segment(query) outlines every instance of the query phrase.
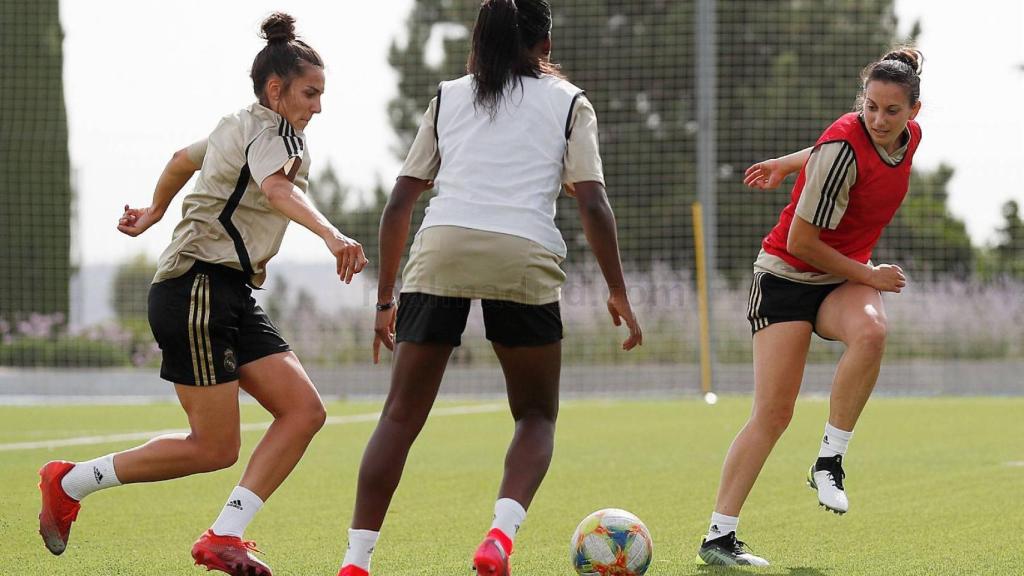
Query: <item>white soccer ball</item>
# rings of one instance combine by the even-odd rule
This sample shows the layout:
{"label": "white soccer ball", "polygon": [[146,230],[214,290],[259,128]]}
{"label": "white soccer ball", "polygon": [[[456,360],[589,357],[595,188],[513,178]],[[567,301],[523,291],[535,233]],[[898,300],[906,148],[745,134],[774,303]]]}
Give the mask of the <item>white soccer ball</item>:
{"label": "white soccer ball", "polygon": [[573,534],[570,549],[572,564],[578,574],[582,576],[643,576],[652,562],[653,544],[649,531],[639,518],[625,510],[609,508],[596,511],[584,518]]}

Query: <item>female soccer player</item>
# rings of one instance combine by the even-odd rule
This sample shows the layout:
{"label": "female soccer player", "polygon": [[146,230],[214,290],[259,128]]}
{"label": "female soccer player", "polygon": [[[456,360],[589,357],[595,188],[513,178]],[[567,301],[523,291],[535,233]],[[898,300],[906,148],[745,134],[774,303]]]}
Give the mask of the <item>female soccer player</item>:
{"label": "female soccer player", "polygon": [[806,481],[817,493],[819,504],[841,515],[848,510],[842,461],[857,421],[875,385],[885,347],[886,319],[881,292],[899,293],[907,282],[900,267],[888,264],[873,265],[869,259],[876,242],[907,194],[912,161],[921,139],[921,129],[914,120],[920,109],[920,75],[923,58],[916,50],[902,48],[889,53],[863,70],[863,91],[856,111],[842,116],[826,130],[813,148],[750,167],[745,183],[760,188],[776,187],[783,177],[803,166],[789,202],[773,230],[767,235],[755,264],[748,313],[753,333],[755,392],[751,418],[735,439],[725,459],[720,486],[710,528],[698,552],[698,562],[719,565],[768,565],[767,560],[750,554],[736,538],[739,512],[770,452],[790,422],[802,378],[812,333],[847,345],[834,376],[829,415],[817,460],[811,467]]}
{"label": "female soccer player", "polygon": [[[434,402],[449,355],[460,343],[472,299],[481,299],[486,332],[502,367],[516,430],[505,458],[505,471],[495,507],[492,527],[474,555],[474,568],[481,575],[506,576],[514,538],[551,461],[558,400],[562,329],[559,305],[560,287],[565,277],[559,266],[567,250],[554,221],[556,199],[563,183],[577,200],[585,232],[609,288],[608,309],[616,326],[625,322],[630,332],[622,347],[627,350],[642,343],[642,334],[628,300],[618,251],[615,222],[605,194],[594,110],[580,89],[567,82],[551,62],[551,13],[547,0],[487,0],[482,3],[474,29],[466,77],[442,83],[426,114],[382,217],[380,232],[380,267],[374,360],[378,361],[381,344],[395,352],[391,388],[380,421],[363,455],[348,550],[339,573],[343,576],[366,576],[371,554],[411,446],[422,427]],[[431,201],[411,251],[396,312],[394,297],[395,279],[416,199],[435,184],[439,193]]]}
{"label": "female soccer player", "polygon": [[226,468],[237,462],[240,444],[238,396],[241,387],[274,416],[273,423],[255,449],[239,483],[211,528],[198,538],[191,552],[196,563],[234,575],[270,576],[269,568],[249,553],[255,546],[240,537],[255,514],[292,470],[326,417],[322,401],[295,355],[250,293],[266,279],[266,263],[278,250],[289,221],[295,221],[321,236],[337,263],[337,273],[346,283],[367,264],[360,245],[342,234],[305,199],[309,166],[303,129],[319,111],[324,85],[323,63],[317,52],[294,35],[294,18],[277,12],[263,21],[261,35],[268,43],[254,59],[251,72],[257,102],[224,118],[207,139],[175,153],[161,175],[149,208],[126,208],[117,229],[130,236],[138,236],[162,218],[170,202],[196,171],[202,168],[195,190],[184,199],[183,216],[160,260],[149,298],[149,321],[163,355],[160,377],[172,382],[190,423],[191,433],[160,436],[139,447],[79,463],[52,461],[41,468],[42,507],[39,530],[50,552],[61,555],[83,498],[98,490],[129,483],[158,481]]}

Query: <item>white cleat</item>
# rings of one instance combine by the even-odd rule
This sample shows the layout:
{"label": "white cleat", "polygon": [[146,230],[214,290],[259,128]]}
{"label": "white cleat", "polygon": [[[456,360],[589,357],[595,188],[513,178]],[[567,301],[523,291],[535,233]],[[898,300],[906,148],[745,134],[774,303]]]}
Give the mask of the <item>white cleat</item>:
{"label": "white cleat", "polygon": [[842,466],[842,455],[836,455],[831,457],[819,457],[815,463],[810,467],[807,478],[807,483],[809,487],[816,490],[820,506],[839,515],[845,514],[850,507],[843,483],[845,476]]}

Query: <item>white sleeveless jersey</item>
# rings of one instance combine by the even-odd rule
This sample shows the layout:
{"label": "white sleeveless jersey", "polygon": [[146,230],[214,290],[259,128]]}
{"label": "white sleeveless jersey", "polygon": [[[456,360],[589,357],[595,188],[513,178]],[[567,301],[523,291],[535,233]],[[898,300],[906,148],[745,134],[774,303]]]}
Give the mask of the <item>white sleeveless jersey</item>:
{"label": "white sleeveless jersey", "polygon": [[441,162],[435,181],[437,194],[429,203],[421,228],[446,225],[509,234],[533,240],[564,259],[567,247],[554,221],[556,200],[561,190],[561,180],[573,106],[583,91],[566,81],[545,74],[542,78],[523,77],[506,91],[493,118],[485,108],[476,104],[473,76],[441,83],[438,93],[436,120],[437,143]]}

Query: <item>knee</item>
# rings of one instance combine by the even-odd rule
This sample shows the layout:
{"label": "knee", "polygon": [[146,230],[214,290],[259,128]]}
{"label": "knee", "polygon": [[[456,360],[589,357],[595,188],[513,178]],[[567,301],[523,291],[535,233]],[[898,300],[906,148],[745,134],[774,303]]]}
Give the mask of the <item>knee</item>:
{"label": "knee", "polygon": [[288,414],[293,426],[302,432],[302,434],[311,438],[324,426],[327,417],[326,410],[321,401],[318,398],[316,401],[310,402],[306,405],[296,409],[291,410]]}
{"label": "knee", "polygon": [[787,407],[779,407],[758,411],[751,420],[751,424],[761,433],[771,438],[778,439],[784,433],[792,419],[793,415],[793,406]]}
{"label": "knee", "polygon": [[859,326],[850,344],[865,350],[881,354],[885,348],[887,337],[887,323],[885,319],[881,317],[875,317]]}
{"label": "knee", "polygon": [[306,410],[304,416],[305,421],[311,436],[314,435],[322,429],[326,422],[327,415],[326,410],[322,402],[318,401]]}
{"label": "knee", "polygon": [[524,425],[536,427],[550,427],[553,431],[557,418],[557,407],[550,408],[542,407],[531,407],[513,412],[513,417],[517,425]]}
{"label": "knee", "polygon": [[226,442],[208,443],[200,444],[195,461],[201,472],[211,472],[232,467],[238,461],[240,448],[240,438],[233,442]]}
{"label": "knee", "polygon": [[407,402],[388,402],[383,409],[380,419],[380,424],[385,424],[402,431],[416,435],[423,426],[429,411],[429,407],[424,410],[423,408]]}

